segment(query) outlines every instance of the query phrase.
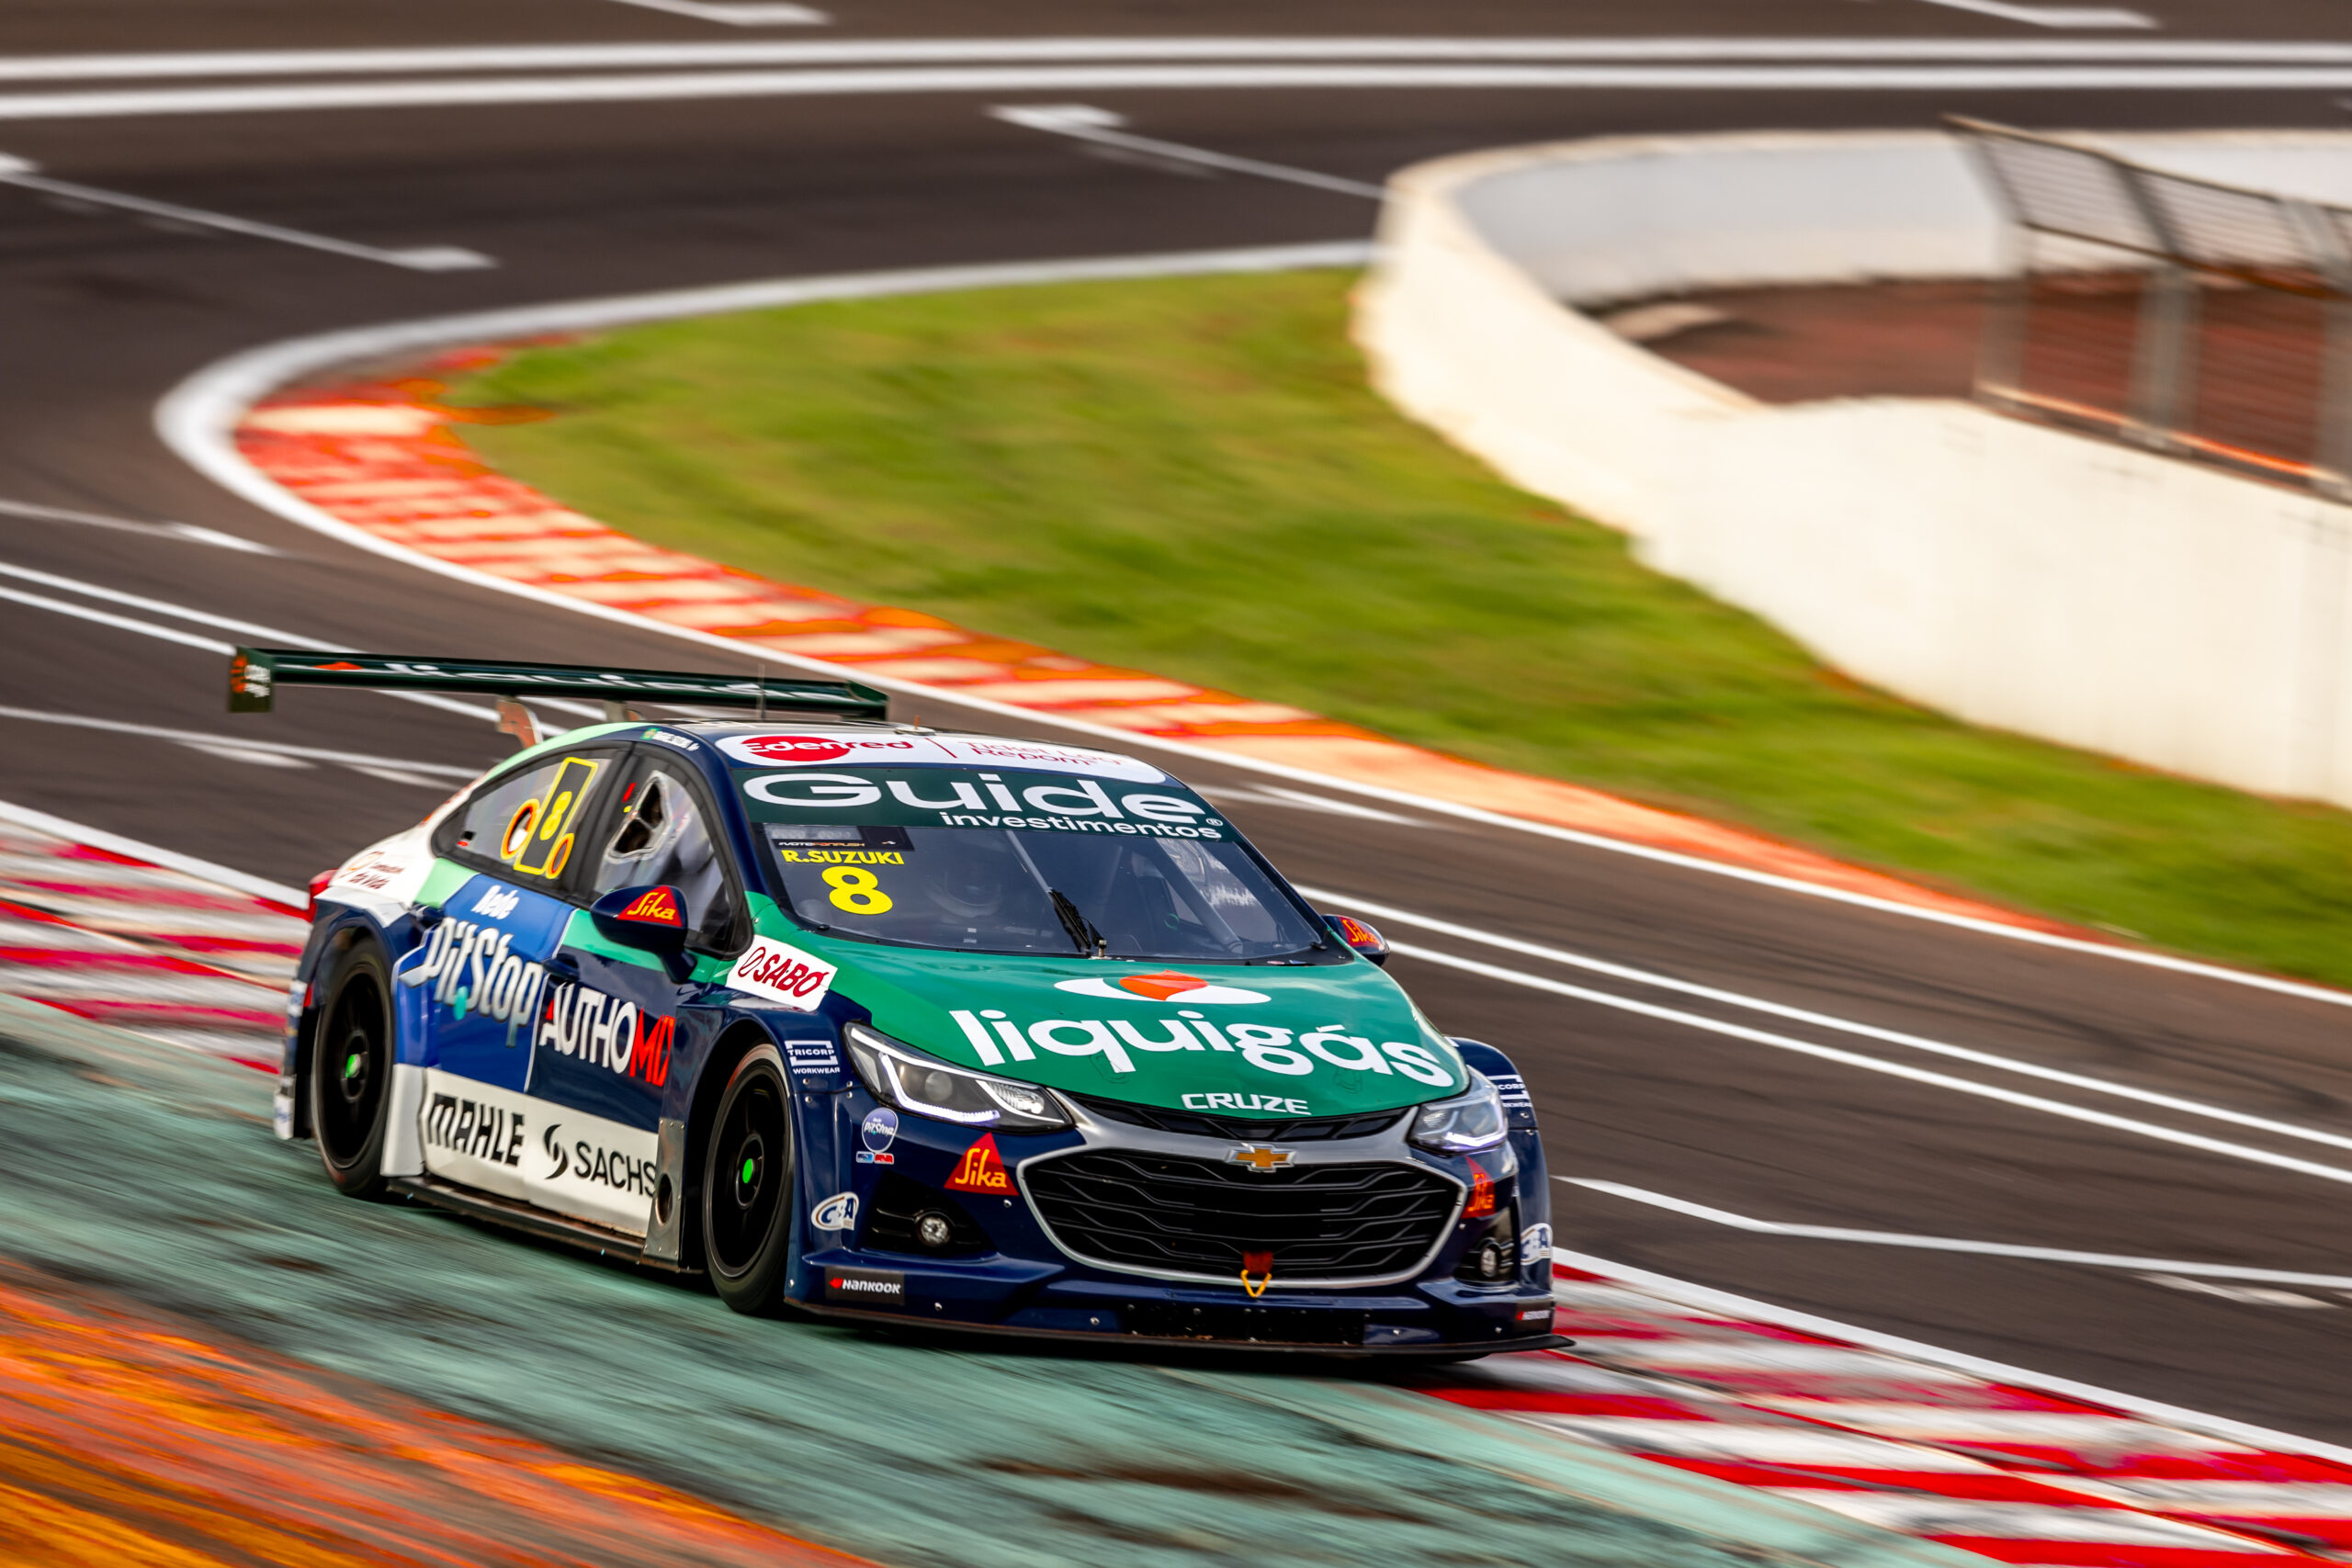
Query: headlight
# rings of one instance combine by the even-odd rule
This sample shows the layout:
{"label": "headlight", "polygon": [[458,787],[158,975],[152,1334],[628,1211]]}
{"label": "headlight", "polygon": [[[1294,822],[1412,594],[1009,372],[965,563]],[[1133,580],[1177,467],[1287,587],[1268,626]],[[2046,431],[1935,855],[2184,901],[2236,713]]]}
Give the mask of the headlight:
{"label": "headlight", "polygon": [[1049,1090],[949,1066],[865,1025],[853,1023],[845,1031],[847,1046],[861,1078],[875,1097],[906,1112],[965,1125],[1019,1133],[1058,1131],[1073,1123]]}
{"label": "headlight", "polygon": [[1473,1071],[1470,1089],[1456,1098],[1423,1106],[1416,1116],[1408,1137],[1412,1144],[1440,1154],[1459,1155],[1480,1152],[1503,1143],[1508,1132],[1504,1112],[1494,1086],[1483,1076]]}

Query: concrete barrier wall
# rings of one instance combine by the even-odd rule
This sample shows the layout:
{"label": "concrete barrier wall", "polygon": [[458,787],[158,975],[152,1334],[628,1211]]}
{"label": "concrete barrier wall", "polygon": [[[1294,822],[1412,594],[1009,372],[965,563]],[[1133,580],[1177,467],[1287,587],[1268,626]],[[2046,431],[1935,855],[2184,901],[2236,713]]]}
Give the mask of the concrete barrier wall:
{"label": "concrete barrier wall", "polygon": [[[1392,182],[1379,264],[1360,294],[1356,328],[1388,396],[1521,485],[1632,533],[1645,560],[1771,620],[1841,670],[1966,718],[2245,788],[2352,804],[2352,508],[1939,400],[1854,399],[1771,408],[1624,342],[1577,309],[1707,287],[1986,275],[1999,265],[1996,214],[1954,143],[1931,134],[1613,140],[1474,154],[1409,168]],[[2242,134],[2113,140],[2142,161],[2222,180],[2340,198],[2352,194],[2352,136]]]}

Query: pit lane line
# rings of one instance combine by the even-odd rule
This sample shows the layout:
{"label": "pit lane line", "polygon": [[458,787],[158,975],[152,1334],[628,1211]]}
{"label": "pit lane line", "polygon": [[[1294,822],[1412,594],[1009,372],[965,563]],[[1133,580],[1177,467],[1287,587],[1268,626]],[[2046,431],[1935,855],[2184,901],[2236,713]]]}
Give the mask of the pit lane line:
{"label": "pit lane line", "polygon": [[175,522],[142,522],[71,509],[0,499],[0,517],[76,525],[127,532],[266,556],[277,556],[283,553],[266,546],[202,525]]}
{"label": "pit lane line", "polygon": [[1607,1180],[1560,1176],[1556,1181],[1749,1233],[1791,1238],[1835,1241],[2133,1270],[2161,1270],[2186,1276],[2352,1291],[2352,1275],[2334,1275],[2094,1252],[1900,1233],[1760,1220],[1640,1188]]}
{"label": "pit lane line", "polygon": [[[1374,254],[1364,241],[824,275],[519,306],[337,330],[268,343],[228,355],[193,373],[158,400],[153,418],[157,435],[182,460],[233,495],[286,521],[418,570],[594,618],[650,630],[725,654],[740,667],[748,652],[726,637],[567,595],[405,549],[337,519],[271,481],[240,453],[232,434],[244,411],[286,385],[338,366],[468,344],[839,299],[871,299],[1008,286],[1251,273],[1304,267],[1362,266]],[[857,678],[883,689],[1033,726],[1046,724],[1105,743],[1110,750],[1179,756],[1415,810],[2007,941],[2204,978],[2338,1007],[2352,1007],[2352,992],[2222,965],[1913,905],[1280,763],[1205,743],[1171,740],[995,701],[863,670]],[[772,649],[767,662],[838,680],[842,666]]]}
{"label": "pit lane line", "polygon": [[2339,90],[2352,85],[2352,67],[2290,65],[1724,65],[1361,64],[1285,63],[1225,65],[944,66],[488,78],[0,95],[0,120],[32,121],[167,116],[507,106],[548,106],[737,99],[1085,91],[1269,91],[1301,90],[1464,91],[1951,92]]}
{"label": "pit lane line", "polygon": [[2055,28],[2154,28],[2160,24],[2143,13],[2121,8],[2060,6],[2031,6],[2012,3],[2008,0],[1924,0],[1928,4],[2029,25]]}
{"label": "pit lane line", "polygon": [[[242,634],[269,644],[301,647],[337,652],[354,651],[350,647],[42,571],[0,561],[0,574],[104,601]],[[235,653],[235,645],[24,592],[0,587],[0,598],[227,656]],[[381,694],[495,723],[500,717],[497,708],[428,693],[385,691]],[[601,707],[562,699],[535,697],[532,704],[597,721],[604,715]]]}
{"label": "pit lane line", "polygon": [[331,762],[396,782],[445,789],[481,775],[482,768],[422,761],[206,732],[190,731],[119,720],[0,705],[0,719],[40,723],[159,739],[218,755],[256,753],[305,764],[315,761]]}
{"label": "pit lane line", "polygon": [[75,202],[112,208],[180,223],[416,271],[441,272],[494,267],[493,259],[466,248],[447,245],[388,249],[40,175],[29,160],[0,152],[0,183]]}
{"label": "pit lane line", "polygon": [[1385,199],[1385,187],[1302,168],[1221,153],[1183,144],[1125,133],[1114,128],[1125,123],[1125,116],[1091,106],[1072,105],[997,106],[988,110],[989,117],[1004,122],[1082,141],[1164,158],[1380,201]]}

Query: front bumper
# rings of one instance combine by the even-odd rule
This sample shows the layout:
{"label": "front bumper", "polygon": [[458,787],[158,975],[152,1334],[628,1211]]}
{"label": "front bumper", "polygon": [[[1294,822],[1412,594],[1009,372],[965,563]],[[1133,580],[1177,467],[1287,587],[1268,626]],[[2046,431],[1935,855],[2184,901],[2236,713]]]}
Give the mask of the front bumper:
{"label": "front bumper", "polygon": [[[803,1133],[804,1234],[785,1295],[800,1311],[838,1321],[1085,1342],[1384,1359],[1442,1358],[1551,1348],[1566,1342],[1552,1332],[1548,1212],[1540,1144],[1532,1127],[1472,1164],[1424,1155],[1395,1134],[1296,1149],[1300,1166],[1398,1166],[1441,1178],[1458,1192],[1405,1265],[1364,1280],[1286,1279],[1278,1261],[1270,1280],[1204,1274],[1198,1268],[1113,1260],[1058,1235],[1024,1179],[1024,1168],[1096,1151],[1199,1161],[1226,1159],[1230,1144],[1089,1121],[1071,1133],[994,1140],[1005,1184],[976,1190],[969,1183],[977,1142],[972,1132],[908,1116],[879,1151],[860,1131],[874,1103],[856,1089],[803,1102]],[[953,1211],[957,1244],[932,1257],[914,1240],[908,1215],[927,1204]],[[1498,1230],[1511,1238],[1511,1265],[1497,1279],[1475,1278],[1465,1260]],[[837,1222],[848,1195],[857,1198],[854,1224],[820,1231],[808,1219],[820,1211]]]}

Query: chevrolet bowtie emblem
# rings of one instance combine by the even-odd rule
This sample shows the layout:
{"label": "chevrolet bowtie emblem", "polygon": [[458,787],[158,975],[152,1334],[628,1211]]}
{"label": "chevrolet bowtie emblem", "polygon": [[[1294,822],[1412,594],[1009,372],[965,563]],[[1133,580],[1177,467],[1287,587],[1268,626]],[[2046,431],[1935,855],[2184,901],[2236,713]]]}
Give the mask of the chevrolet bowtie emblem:
{"label": "chevrolet bowtie emblem", "polygon": [[1227,1157],[1229,1162],[1243,1164],[1257,1171],[1263,1173],[1289,1166],[1295,1157],[1292,1151],[1266,1146],[1246,1145],[1230,1152]]}

